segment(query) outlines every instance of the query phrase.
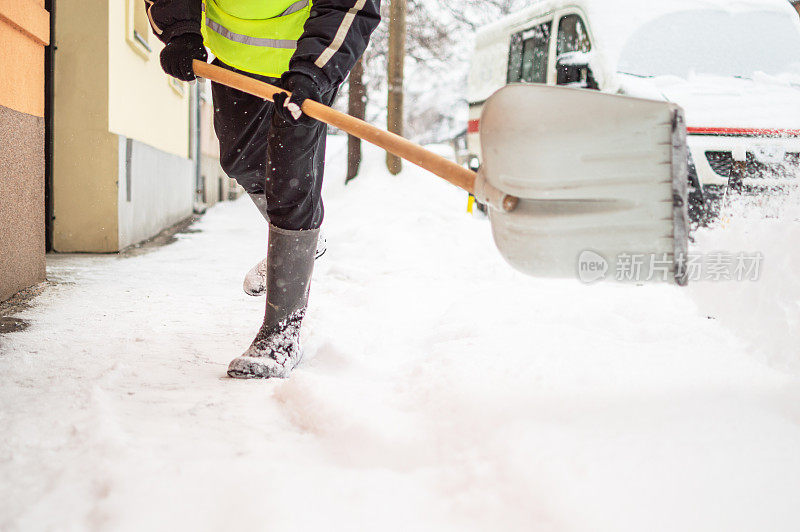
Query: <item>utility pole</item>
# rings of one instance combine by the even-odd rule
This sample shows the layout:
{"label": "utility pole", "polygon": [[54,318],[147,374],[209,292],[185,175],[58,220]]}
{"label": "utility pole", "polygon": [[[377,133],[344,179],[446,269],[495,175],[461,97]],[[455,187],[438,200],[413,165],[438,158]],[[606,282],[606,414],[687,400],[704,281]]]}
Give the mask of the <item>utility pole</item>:
{"label": "utility pole", "polygon": [[[363,81],[363,56],[355,64],[350,73],[348,80],[348,114],[355,117],[363,120],[365,118],[366,106],[366,91]],[[361,160],[361,139],[352,135],[348,135],[348,163],[347,174],[345,183],[347,183],[357,176]]]}
{"label": "utility pole", "polygon": [[[390,7],[389,36],[388,77],[388,114],[387,125],[389,131],[402,136],[403,132],[403,74],[405,53],[407,0],[391,0]],[[401,170],[401,159],[387,152],[386,162],[389,172],[396,176]]]}

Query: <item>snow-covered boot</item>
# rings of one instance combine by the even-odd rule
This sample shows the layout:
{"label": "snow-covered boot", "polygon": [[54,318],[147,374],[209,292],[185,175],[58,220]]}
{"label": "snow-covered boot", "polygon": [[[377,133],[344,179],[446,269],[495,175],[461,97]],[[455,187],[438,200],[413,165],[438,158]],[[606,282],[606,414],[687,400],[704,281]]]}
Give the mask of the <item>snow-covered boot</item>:
{"label": "snow-covered boot", "polygon": [[301,353],[299,342],[300,327],[305,314],[318,237],[320,229],[296,231],[280,229],[270,224],[267,257],[265,267],[267,283],[267,301],[264,321],[255,339],[245,353],[231,362],[228,369],[228,375],[237,378],[285,378],[300,361]]}
{"label": "snow-covered boot", "polygon": [[[263,296],[266,292],[266,258],[260,261],[249,270],[246,275],[243,282],[243,289],[246,294],[252,296]],[[266,198],[264,194],[249,194],[251,199],[267,222],[269,221]],[[320,258],[327,251],[327,242],[323,234],[320,233],[316,250],[315,258]]]}

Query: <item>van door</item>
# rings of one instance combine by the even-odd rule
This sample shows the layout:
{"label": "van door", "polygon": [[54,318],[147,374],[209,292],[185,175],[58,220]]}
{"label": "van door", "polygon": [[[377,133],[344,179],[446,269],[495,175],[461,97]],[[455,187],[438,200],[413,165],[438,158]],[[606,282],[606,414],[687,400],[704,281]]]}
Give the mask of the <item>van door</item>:
{"label": "van door", "polygon": [[556,70],[556,85],[573,85],[597,90],[599,88],[589,65],[589,54],[592,49],[591,39],[586,25],[580,15],[576,13],[570,13],[560,17],[557,28],[555,64]]}
{"label": "van door", "polygon": [[507,83],[547,83],[550,52],[550,40],[552,28],[552,19],[512,35],[510,42],[508,70]]}

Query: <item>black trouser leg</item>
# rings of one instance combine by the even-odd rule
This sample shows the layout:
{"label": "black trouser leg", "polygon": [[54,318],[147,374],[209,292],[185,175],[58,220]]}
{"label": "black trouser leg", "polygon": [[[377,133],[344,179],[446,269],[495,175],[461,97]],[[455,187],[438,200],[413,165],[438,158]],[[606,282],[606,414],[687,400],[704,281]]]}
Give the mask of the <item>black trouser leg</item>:
{"label": "black trouser leg", "polygon": [[273,115],[269,135],[267,166],[265,189],[269,218],[274,225],[286,230],[317,229],[321,226],[324,214],[323,204],[321,196],[322,180],[324,169],[326,125],[317,121],[309,127],[289,124],[277,115]]}
{"label": "black trouser leg", "polygon": [[[324,214],[321,192],[324,167],[326,125],[318,122],[309,127],[289,124],[273,114],[273,103],[217,83],[212,83],[215,129],[220,145],[220,162],[225,173],[233,178],[250,194],[265,194],[269,219],[272,224],[282,229],[291,230],[315,229],[320,227]],[[245,73],[250,76],[272,84],[278,84],[277,79]],[[332,92],[323,96],[322,103],[330,104],[336,94]],[[234,70],[215,59],[218,65]]]}

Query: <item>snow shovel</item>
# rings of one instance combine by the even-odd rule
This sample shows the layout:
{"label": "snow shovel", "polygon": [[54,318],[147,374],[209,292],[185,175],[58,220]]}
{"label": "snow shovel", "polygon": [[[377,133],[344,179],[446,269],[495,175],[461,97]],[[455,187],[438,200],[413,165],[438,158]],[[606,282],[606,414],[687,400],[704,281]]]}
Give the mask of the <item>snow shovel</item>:
{"label": "snow shovel", "polygon": [[[688,175],[683,111],[673,104],[576,89],[516,83],[500,89],[485,102],[480,122],[482,168],[476,173],[399,136],[309,99],[304,102],[301,110],[309,116],[376,145],[431,172],[474,195],[481,202],[487,204],[495,242],[502,256],[515,268],[528,275],[547,277],[576,277],[587,283],[606,279],[635,282],[664,281],[685,285],[687,281],[685,264],[688,238],[686,204]],[[282,89],[214,65],[194,60],[196,75],[269,100]]]}

